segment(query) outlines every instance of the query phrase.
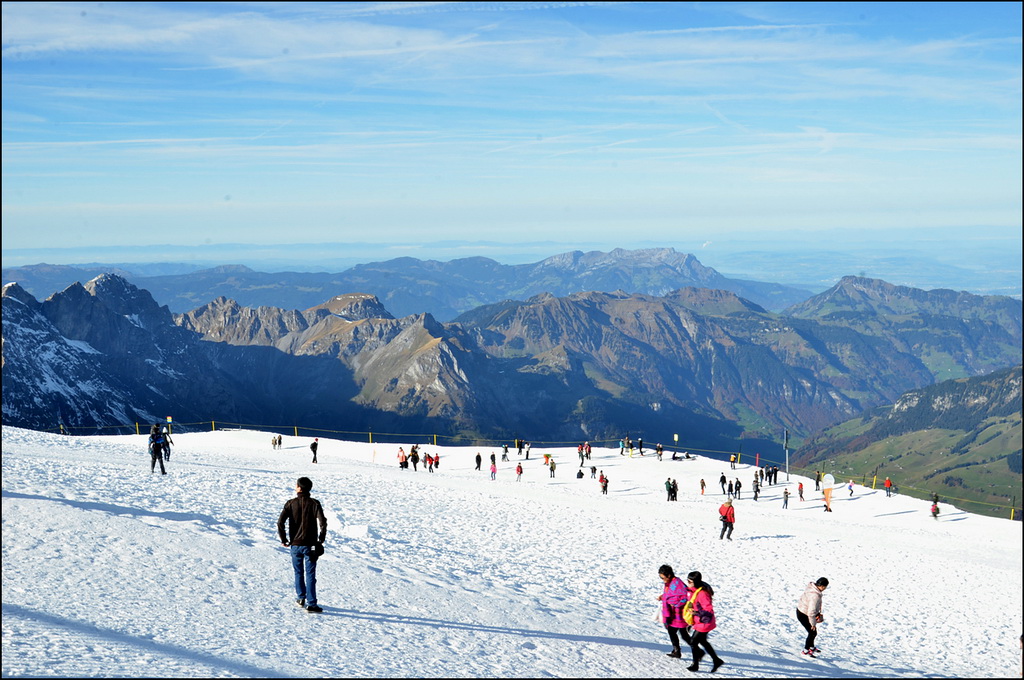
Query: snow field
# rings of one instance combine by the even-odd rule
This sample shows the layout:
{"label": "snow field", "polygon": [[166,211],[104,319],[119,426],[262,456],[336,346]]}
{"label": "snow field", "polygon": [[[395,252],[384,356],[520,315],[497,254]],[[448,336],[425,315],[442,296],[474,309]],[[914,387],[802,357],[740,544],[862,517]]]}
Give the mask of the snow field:
{"label": "snow field", "polygon": [[[753,468],[702,458],[692,462],[620,457],[617,449],[595,449],[592,463],[611,477],[609,496],[602,496],[596,479],[576,479],[576,449],[532,450],[529,462],[514,453],[489,480],[489,447],[421,447],[443,455],[438,472],[398,470],[395,445],[320,440],[319,465],[310,465],[309,438],[285,437],[283,451],[270,450],[269,433],[238,430],[175,435],[168,475],[150,474],[144,436],[66,437],[3,427],[3,675],[110,677],[678,677],[688,662],[666,658],[667,636],[656,620],[659,565],[669,563],[681,574],[697,568],[714,587],[718,626],[709,639],[727,663],[717,674],[728,677],[994,677],[1020,673],[1021,587],[1021,524],[963,513],[947,505],[936,522],[924,502],[857,487],[853,498],[838,489],[829,515],[805,478],[805,503],[798,501],[793,477],[789,510],[781,509],[782,484],[767,488],[757,503],[745,488],[732,542],[718,540],[719,474],[751,484]],[[276,538],[276,519],[300,475],[309,476],[329,518],[327,552],[318,565],[318,596],[325,613],[313,616],[295,608],[289,557]],[[801,657],[803,631],[794,618],[795,603],[807,582],[824,574],[833,584],[825,593],[820,660]],[[666,503],[663,483],[669,475],[680,482],[679,502]],[[543,465],[542,453],[552,452],[559,463],[554,480]],[[485,457],[481,472],[473,469],[477,450]],[[516,483],[514,467],[521,460],[526,471]],[[708,482],[706,496],[699,496],[699,478]]]}

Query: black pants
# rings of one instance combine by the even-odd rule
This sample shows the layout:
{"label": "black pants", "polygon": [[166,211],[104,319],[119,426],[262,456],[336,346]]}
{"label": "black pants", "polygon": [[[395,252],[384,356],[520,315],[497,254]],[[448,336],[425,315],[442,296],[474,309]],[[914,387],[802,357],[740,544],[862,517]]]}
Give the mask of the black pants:
{"label": "black pants", "polygon": [[161,447],[153,447],[151,453],[151,472],[155,471],[156,462],[159,462],[162,474],[166,474],[166,470],[165,470]]}
{"label": "black pants", "polygon": [[691,638],[686,628],[678,628],[666,625],[666,629],[670,638],[672,645],[673,651],[677,651],[681,650],[679,637],[681,637],[687,645],[691,645]]}
{"label": "black pants", "polygon": [[730,541],[734,527],[734,523],[728,522],[722,522],[722,529],[720,535],[720,540],[723,538],[728,538]]}
{"label": "black pants", "polygon": [[807,631],[807,636],[805,642],[804,648],[809,649],[813,648],[817,632],[810,621],[809,617],[801,611],[797,610],[797,619]]}
{"label": "black pants", "polygon": [[691,638],[690,644],[693,657],[693,661],[696,665],[703,657],[706,653],[698,648],[703,647],[706,652],[716,662],[719,658],[707,638],[708,632],[697,632],[695,631]]}

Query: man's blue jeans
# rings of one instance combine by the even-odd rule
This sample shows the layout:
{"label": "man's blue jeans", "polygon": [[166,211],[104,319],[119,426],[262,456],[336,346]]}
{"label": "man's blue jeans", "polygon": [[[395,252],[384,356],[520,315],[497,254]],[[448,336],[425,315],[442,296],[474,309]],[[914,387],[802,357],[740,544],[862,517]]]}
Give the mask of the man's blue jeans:
{"label": "man's blue jeans", "polygon": [[305,598],[307,606],[317,604],[316,589],[316,561],[310,558],[311,546],[294,546],[290,547],[295,580],[295,589],[297,598]]}

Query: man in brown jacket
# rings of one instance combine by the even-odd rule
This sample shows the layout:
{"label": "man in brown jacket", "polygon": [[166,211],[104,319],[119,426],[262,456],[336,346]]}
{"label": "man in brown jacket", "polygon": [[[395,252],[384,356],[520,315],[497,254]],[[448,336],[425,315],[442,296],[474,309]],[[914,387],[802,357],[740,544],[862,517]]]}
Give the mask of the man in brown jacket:
{"label": "man in brown jacket", "polygon": [[[326,518],[320,502],[310,496],[312,481],[306,477],[300,477],[295,484],[296,497],[287,501],[279,517],[277,525],[280,540],[282,545],[290,548],[295,580],[296,604],[309,612],[314,613],[323,611],[317,604],[316,587],[316,559],[322,551],[322,545],[326,537]],[[288,525],[287,538],[285,531],[286,521]]]}

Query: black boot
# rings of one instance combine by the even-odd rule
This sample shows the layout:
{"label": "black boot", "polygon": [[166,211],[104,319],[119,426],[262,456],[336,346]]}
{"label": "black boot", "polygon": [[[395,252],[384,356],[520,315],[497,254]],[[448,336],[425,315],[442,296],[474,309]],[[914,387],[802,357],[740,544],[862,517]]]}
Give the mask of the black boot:
{"label": "black boot", "polygon": [[697,671],[699,668],[700,661],[706,653],[701,650],[695,648],[693,651],[693,662],[687,669],[693,672]]}

